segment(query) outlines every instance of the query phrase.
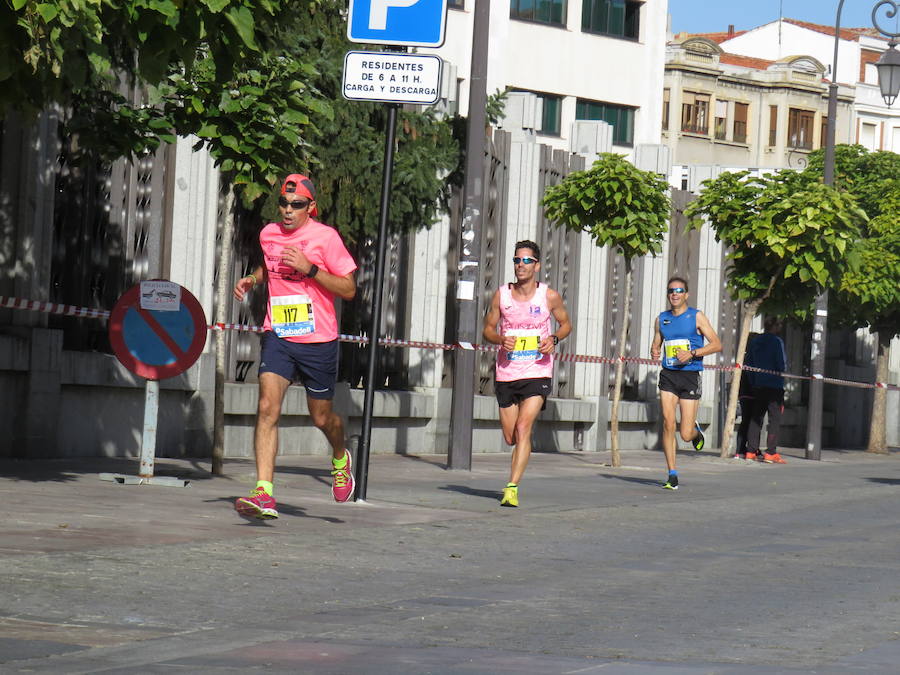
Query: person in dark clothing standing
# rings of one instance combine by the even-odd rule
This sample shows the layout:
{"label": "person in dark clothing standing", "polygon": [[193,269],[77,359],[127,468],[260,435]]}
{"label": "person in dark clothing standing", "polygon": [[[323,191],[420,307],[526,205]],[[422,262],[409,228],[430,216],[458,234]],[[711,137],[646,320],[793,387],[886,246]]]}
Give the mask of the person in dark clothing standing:
{"label": "person in dark clothing standing", "polygon": [[[748,433],[749,427],[753,412],[752,371],[742,371],[739,390],[739,402],[741,413],[741,418],[736,437],[736,458],[745,459]],[[748,337],[743,366],[754,366],[755,364],[751,362],[750,347],[754,339],[761,334],[752,331]]]}
{"label": "person in dark clothing standing", "polygon": [[[751,379],[753,403],[751,417],[747,434],[746,459],[756,460],[760,445],[760,435],[763,418],[768,414],[767,446],[762,461],[766,463],[786,464],[776,449],[784,405],[784,378],[780,375],[764,372],[751,372]],[[765,332],[753,340],[748,350],[747,360],[755,367],[782,374],[786,368],[786,358],[784,341],[777,335],[783,324],[777,317],[767,317],[764,323]]]}

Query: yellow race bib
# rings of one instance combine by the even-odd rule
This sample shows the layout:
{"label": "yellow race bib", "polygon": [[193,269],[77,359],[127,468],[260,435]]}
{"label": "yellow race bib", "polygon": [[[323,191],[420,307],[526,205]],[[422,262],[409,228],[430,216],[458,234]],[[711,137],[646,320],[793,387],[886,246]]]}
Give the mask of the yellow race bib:
{"label": "yellow race bib", "polygon": [[315,331],[315,325],[312,302],[308,296],[304,295],[274,296],[270,303],[272,330],[280,337],[289,337],[309,334]]}
{"label": "yellow race bib", "polygon": [[538,361],[542,356],[539,351],[540,337],[540,331],[534,330],[519,330],[508,331],[508,335],[512,335],[516,337],[516,342],[513,351],[507,353],[510,361]]}
{"label": "yellow race bib", "polygon": [[663,364],[668,367],[680,366],[681,364],[676,355],[678,350],[690,351],[690,339],[676,339],[674,340],[668,340],[663,343],[664,354]]}

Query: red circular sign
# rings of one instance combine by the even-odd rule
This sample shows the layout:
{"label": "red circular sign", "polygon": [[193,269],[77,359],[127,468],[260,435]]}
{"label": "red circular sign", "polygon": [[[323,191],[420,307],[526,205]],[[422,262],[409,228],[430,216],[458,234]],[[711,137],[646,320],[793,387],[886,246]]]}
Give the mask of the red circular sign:
{"label": "red circular sign", "polygon": [[[208,326],[202,307],[197,299],[185,288],[162,279],[145,283],[142,295],[142,284],[137,284],[124,293],[116,303],[110,314],[108,329],[111,346],[118,360],[133,373],[150,380],[158,380],[176,376],[188,369],[198,358],[206,343]],[[158,301],[159,308],[153,308],[148,298]]]}

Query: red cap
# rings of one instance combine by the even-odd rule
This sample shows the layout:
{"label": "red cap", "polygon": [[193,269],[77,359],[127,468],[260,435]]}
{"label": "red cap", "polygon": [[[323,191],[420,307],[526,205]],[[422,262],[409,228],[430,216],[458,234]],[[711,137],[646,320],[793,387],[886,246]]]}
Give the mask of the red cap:
{"label": "red cap", "polygon": [[[291,174],[286,177],[282,186],[281,191],[281,195],[296,194],[302,196],[314,201],[316,199],[315,194],[315,187],[312,181],[306,176],[299,174]],[[318,210],[315,205],[310,212],[310,216],[318,216]]]}

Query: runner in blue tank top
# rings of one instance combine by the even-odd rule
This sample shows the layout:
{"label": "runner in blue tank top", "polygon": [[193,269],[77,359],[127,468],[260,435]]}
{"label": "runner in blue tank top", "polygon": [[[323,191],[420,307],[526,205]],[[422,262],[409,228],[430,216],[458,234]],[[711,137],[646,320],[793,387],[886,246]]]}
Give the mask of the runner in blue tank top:
{"label": "runner in blue tank top", "polygon": [[699,451],[704,447],[705,439],[696,418],[701,392],[702,357],[721,351],[721,343],[707,318],[700,310],[688,306],[688,282],[680,277],[672,277],[667,284],[667,297],[671,308],[661,313],[655,322],[654,337],[650,351],[652,359],[661,359],[662,366],[659,377],[660,403],[663,420],[662,443],[669,475],[661,487],[674,490],[678,490],[678,476],[676,468],[676,409],[680,409],[680,433],[683,440],[692,443],[694,449]]}

